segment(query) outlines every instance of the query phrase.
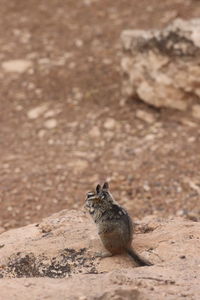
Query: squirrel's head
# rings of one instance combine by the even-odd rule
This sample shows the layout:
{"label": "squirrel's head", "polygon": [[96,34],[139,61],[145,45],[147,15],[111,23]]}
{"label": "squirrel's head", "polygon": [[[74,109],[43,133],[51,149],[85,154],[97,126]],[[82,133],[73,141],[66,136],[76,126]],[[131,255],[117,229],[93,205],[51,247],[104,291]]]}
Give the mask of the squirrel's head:
{"label": "squirrel's head", "polygon": [[96,209],[105,210],[111,208],[111,207],[114,202],[114,200],[110,192],[109,191],[109,186],[107,182],[105,182],[101,188],[101,185],[99,183],[96,187],[96,191],[87,193],[86,202],[85,206],[89,211],[90,214],[94,214],[94,213]]}

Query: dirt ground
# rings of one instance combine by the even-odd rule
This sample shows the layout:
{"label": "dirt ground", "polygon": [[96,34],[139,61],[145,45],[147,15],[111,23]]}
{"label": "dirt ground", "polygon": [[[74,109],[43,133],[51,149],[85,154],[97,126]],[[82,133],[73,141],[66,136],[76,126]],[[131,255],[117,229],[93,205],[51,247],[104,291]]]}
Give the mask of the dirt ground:
{"label": "dirt ground", "polygon": [[[0,137],[0,226],[4,229],[21,226],[38,220],[62,209],[82,207],[86,192],[94,187],[98,183],[109,179],[113,193],[121,204],[125,205],[136,219],[149,214],[156,214],[162,216],[190,214],[200,215],[199,203],[200,191],[200,128],[198,122],[185,114],[175,112],[168,110],[155,110],[135,100],[122,101],[121,88],[120,59],[121,55],[120,36],[123,29],[138,29],[161,28],[177,17],[186,19],[200,16],[200,3],[195,0],[135,0],[131,1],[125,0],[50,0],[46,1],[34,0],[1,0],[0,19],[0,61],[2,65],[6,62],[19,59],[30,63],[30,67],[24,72],[11,72],[0,66],[1,87],[0,92],[0,118],[1,122]],[[150,112],[155,116],[156,121],[150,125],[135,116],[138,109]]]}

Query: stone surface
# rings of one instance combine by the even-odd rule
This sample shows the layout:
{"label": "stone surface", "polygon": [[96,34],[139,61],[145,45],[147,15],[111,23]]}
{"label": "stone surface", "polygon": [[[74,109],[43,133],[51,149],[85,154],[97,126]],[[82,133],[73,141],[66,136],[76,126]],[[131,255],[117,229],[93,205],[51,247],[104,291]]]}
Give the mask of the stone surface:
{"label": "stone surface", "polygon": [[29,119],[36,119],[43,114],[44,114],[44,113],[48,108],[48,104],[46,103],[43,104],[38,106],[31,109],[27,112],[27,115]]}
{"label": "stone surface", "polygon": [[2,68],[7,72],[13,72],[22,73],[26,71],[32,66],[32,62],[27,60],[8,60],[10,61],[6,61],[2,63]]}
{"label": "stone surface", "polygon": [[192,115],[196,118],[200,119],[200,105],[198,104],[194,105],[193,104],[192,111]]}
{"label": "stone surface", "polygon": [[0,235],[0,286],[2,299],[88,299],[178,299],[200,299],[200,289],[199,285],[200,275],[199,271],[200,263],[199,253],[200,249],[199,239],[200,233],[200,226],[198,222],[187,221],[182,218],[177,218],[166,220],[159,220],[152,217],[147,217],[137,224],[133,244],[138,253],[152,261],[155,265],[151,267],[135,268],[132,260],[125,255],[120,255],[103,259],[95,257],[95,253],[104,250],[99,238],[94,224],[84,211],[64,210],[45,219],[40,223],[5,232]]}
{"label": "stone surface", "polygon": [[136,97],[147,103],[156,107],[165,107],[184,111],[189,110],[193,111],[193,116],[199,118],[199,113],[194,105],[200,103],[200,37],[200,19],[193,19],[189,21],[185,21],[177,18],[171,25],[162,30],[151,30],[147,31],[141,30],[127,30],[122,33],[122,41],[124,53],[121,63],[123,74],[123,94],[127,97]]}
{"label": "stone surface", "polygon": [[91,129],[89,132],[89,136],[93,138],[99,138],[101,134],[100,129],[96,126],[95,126],[92,128]]}
{"label": "stone surface", "polygon": [[116,121],[114,119],[110,118],[109,118],[105,121],[104,125],[104,128],[108,130],[113,130],[114,129],[116,125]]}
{"label": "stone surface", "polygon": [[55,119],[48,119],[50,120],[46,120],[44,123],[44,127],[48,129],[52,129],[57,127],[57,120]]}
{"label": "stone surface", "polygon": [[136,117],[148,123],[153,123],[155,122],[155,118],[154,115],[146,111],[142,110],[139,110],[139,108],[136,112]]}

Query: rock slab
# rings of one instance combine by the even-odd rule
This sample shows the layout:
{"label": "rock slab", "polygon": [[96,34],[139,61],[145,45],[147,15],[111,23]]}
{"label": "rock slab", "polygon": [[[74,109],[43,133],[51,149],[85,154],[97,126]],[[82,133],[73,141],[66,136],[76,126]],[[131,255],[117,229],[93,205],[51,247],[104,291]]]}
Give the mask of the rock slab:
{"label": "rock slab", "polygon": [[133,243],[134,248],[143,256],[154,262],[154,266],[137,268],[131,259],[125,255],[120,255],[102,259],[95,256],[95,252],[100,252],[104,250],[93,223],[83,211],[72,211],[64,210],[45,219],[39,223],[8,231],[0,234],[0,288],[1,292],[0,299],[18,299],[22,300],[37,299],[106,299],[136,299],[140,300],[155,299],[200,299],[200,269],[200,226],[199,222],[194,222],[178,218],[167,220],[160,220],[153,217],[147,217],[137,224],[135,236]]}

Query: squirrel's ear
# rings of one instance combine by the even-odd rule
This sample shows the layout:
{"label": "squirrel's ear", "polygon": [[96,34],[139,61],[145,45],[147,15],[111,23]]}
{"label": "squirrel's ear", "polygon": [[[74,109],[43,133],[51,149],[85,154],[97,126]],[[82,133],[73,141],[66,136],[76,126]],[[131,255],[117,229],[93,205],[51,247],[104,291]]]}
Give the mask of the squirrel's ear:
{"label": "squirrel's ear", "polygon": [[99,194],[101,190],[101,185],[99,183],[96,187],[96,191],[98,195]]}
{"label": "squirrel's ear", "polygon": [[104,190],[108,190],[109,188],[109,186],[108,182],[106,182],[103,184],[103,188]]}

